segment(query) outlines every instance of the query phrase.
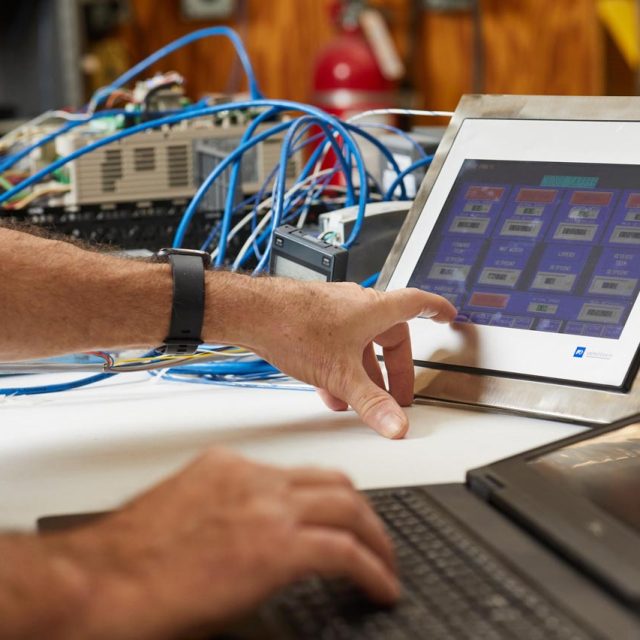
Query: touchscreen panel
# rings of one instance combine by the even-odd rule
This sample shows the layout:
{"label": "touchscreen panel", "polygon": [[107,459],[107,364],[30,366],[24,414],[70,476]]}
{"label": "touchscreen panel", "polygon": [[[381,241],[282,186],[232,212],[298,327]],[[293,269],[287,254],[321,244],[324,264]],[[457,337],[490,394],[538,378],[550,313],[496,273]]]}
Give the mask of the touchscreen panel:
{"label": "touchscreen panel", "polygon": [[640,501],[637,497],[640,493],[640,425],[634,424],[590,439],[584,440],[554,451],[530,462],[531,467],[544,476],[584,496],[598,506],[640,533]]}
{"label": "touchscreen panel", "polygon": [[447,297],[459,310],[458,321],[452,326],[435,324],[420,317],[409,322],[414,360],[419,365],[480,371],[501,375],[539,379],[625,391],[631,387],[640,357],[640,154],[640,122],[466,118],[462,123],[417,215],[411,219],[411,231],[394,260],[387,290],[413,286]]}
{"label": "touchscreen panel", "polygon": [[458,322],[612,340],[620,337],[638,295],[640,271],[640,166],[632,165],[467,159],[462,164],[446,202],[427,243],[417,261],[407,284],[447,297],[459,310]]}

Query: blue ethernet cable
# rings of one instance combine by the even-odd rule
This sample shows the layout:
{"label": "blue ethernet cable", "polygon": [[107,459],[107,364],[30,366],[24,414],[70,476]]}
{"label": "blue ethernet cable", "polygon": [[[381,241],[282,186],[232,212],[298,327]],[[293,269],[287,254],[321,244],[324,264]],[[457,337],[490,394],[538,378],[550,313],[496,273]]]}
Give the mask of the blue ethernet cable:
{"label": "blue ethernet cable", "polygon": [[[278,162],[265,181],[257,195],[256,200],[256,204],[253,209],[252,226],[252,233],[257,226],[258,204],[264,200],[264,196],[269,185],[278,171],[280,166]],[[303,149],[307,146],[325,137],[321,132],[309,138],[293,149],[292,154],[293,155]],[[259,259],[263,256],[256,240],[253,241],[253,252]],[[310,128],[306,128],[301,131],[297,140],[297,141],[303,138]]]}
{"label": "blue ethernet cable", "polygon": [[360,128],[370,128],[388,131],[402,138],[412,145],[421,158],[425,158],[428,155],[423,148],[409,133],[391,125],[380,123],[360,123],[356,126]]}
{"label": "blue ethernet cable", "polygon": [[[392,199],[395,191],[400,185],[404,185],[404,178],[413,172],[423,167],[431,165],[434,156],[428,156],[418,160],[401,172],[395,179],[385,194],[383,199],[387,201]],[[402,199],[408,199],[406,196]]]}
{"label": "blue ethernet cable", "polygon": [[[226,249],[227,239],[231,224],[231,217],[234,195],[240,169],[240,159],[244,151],[237,156],[232,166],[232,172],[226,202],[225,212],[223,218],[215,265],[219,267],[223,265]],[[257,128],[263,121],[276,115],[280,110],[274,108],[260,115],[250,126],[244,134],[238,149],[246,149],[248,144]],[[196,209],[204,195],[211,186],[214,180],[221,175],[217,169],[206,179],[192,199],[184,215],[192,209]],[[353,198],[353,188],[350,177],[351,172],[340,153],[337,158],[342,159],[343,167],[346,178],[349,197]],[[317,123],[317,119],[313,119],[314,123],[322,129],[334,148],[334,150],[338,155],[339,147],[324,123]],[[286,160],[281,159],[277,168],[286,181],[286,165],[291,154],[296,151],[290,151],[290,145],[287,149]],[[284,160],[285,165],[281,164]]]}
{"label": "blue ethernet cable", "polygon": [[183,366],[173,367],[167,370],[171,373],[178,374],[203,375],[240,375],[244,376],[280,374],[280,371],[264,360],[256,360],[249,362],[215,362],[203,364],[194,364]]}
{"label": "blue ethernet cable", "polygon": [[223,377],[201,376],[197,377],[181,377],[173,375],[170,371],[163,375],[163,380],[174,382],[193,384],[205,384],[217,386],[239,387],[255,389],[289,391],[315,392],[314,388],[310,386],[298,384],[288,384],[285,382],[257,382],[260,380],[281,379],[282,375],[265,376],[257,378],[249,378],[243,377],[239,379],[232,377],[227,378]]}
{"label": "blue ethernet cable", "polygon": [[263,95],[259,88],[252,64],[240,36],[231,28],[224,26],[217,26],[197,30],[185,35],[162,47],[121,75],[108,86],[98,90],[90,100],[96,106],[114,90],[128,84],[131,80],[163,58],[181,48],[198,40],[216,36],[226,36],[233,45],[247,77],[249,84],[249,89],[252,99],[261,99]]}
{"label": "blue ethernet cable", "polygon": [[103,373],[64,383],[27,387],[5,388],[0,388],[0,396],[21,396],[36,395],[54,393],[70,390],[96,383],[114,376],[116,374]]}
{"label": "blue ethernet cable", "polygon": [[[232,166],[230,175],[225,204],[225,208],[221,223],[220,236],[218,244],[218,252],[215,261],[215,266],[219,267],[223,266],[225,257],[229,231],[230,231],[234,199],[241,168],[241,156],[239,156]],[[258,115],[249,125],[243,135],[240,142],[241,146],[247,143],[252,137],[257,129],[264,121],[272,118],[278,114],[280,110],[275,107]],[[194,198],[198,197],[197,205],[208,189],[198,192]]]}
{"label": "blue ethernet cable", "polygon": [[[364,216],[364,212],[368,197],[368,185],[366,177],[366,169],[358,145],[347,132],[348,125],[338,120],[334,120],[329,122],[340,136],[349,151],[353,155],[359,175],[360,189],[358,204],[359,208],[355,223],[350,236],[344,244],[345,248],[350,247],[358,236]],[[306,179],[322,153],[324,145],[319,145],[300,175],[298,181]],[[291,140],[285,140],[281,152],[281,163],[286,156]],[[278,187],[280,195],[278,197],[284,197],[284,177],[281,173]],[[342,165],[342,160],[348,162],[341,152],[334,147],[334,152]],[[345,168],[343,163],[343,168],[348,185],[351,178],[351,168]],[[327,137],[332,146],[337,143],[333,135]],[[296,129],[302,125],[304,118],[300,118],[295,125]],[[347,202],[353,205],[353,199],[348,192]],[[274,193],[274,218],[276,213],[275,207],[277,203]],[[292,136],[293,128],[288,131],[287,136]],[[311,112],[311,116],[316,115]]]}
{"label": "blue ethernet cable", "polygon": [[[219,164],[200,187],[187,208],[174,236],[174,247],[179,247],[184,240],[188,226],[196,212],[198,203],[210,186],[226,169],[249,149],[271,136],[296,126],[300,119],[296,121],[284,122],[279,124],[251,139],[236,149]],[[361,154],[355,142],[340,121],[316,108],[301,104],[287,101],[262,100],[258,101],[236,103],[232,106],[236,109],[253,108],[268,106],[275,106],[306,113],[316,117],[320,121],[333,126],[353,153],[360,178],[362,184],[366,184],[366,172]],[[361,228],[367,199],[367,188],[361,190],[360,197],[359,212],[351,234],[344,246],[349,246],[354,242]],[[229,110],[230,105],[221,105],[201,110],[199,115],[207,115],[213,111]],[[164,124],[170,118],[163,118]],[[126,129],[121,135],[131,131]],[[284,179],[286,174],[280,172]],[[288,152],[281,154],[286,157]],[[306,177],[303,172],[300,177]],[[190,113],[186,117],[193,117]],[[157,124],[161,121],[153,121]]]}
{"label": "blue ethernet cable", "polygon": [[360,284],[363,288],[369,288],[373,287],[376,283],[380,275],[380,271],[363,280]]}
{"label": "blue ethernet cable", "polygon": [[[280,165],[281,169],[274,186],[271,226],[271,232],[266,249],[254,271],[255,275],[265,270],[269,258],[274,231],[279,225],[285,208],[286,172],[283,168],[286,164],[295,135],[301,127],[306,127],[309,123],[320,127],[333,148],[338,160],[341,164],[348,185],[351,180],[351,167],[346,165],[346,161],[333,135],[328,129],[324,121],[311,114],[300,118],[292,124],[287,133],[281,149]],[[364,181],[361,181],[360,193],[360,206],[363,217],[367,198],[366,173],[360,152],[354,141],[345,138],[345,143],[359,160],[358,164],[361,180],[364,174]],[[348,186],[347,201],[349,204],[353,204],[353,188]],[[299,176],[298,181],[306,179],[307,166]]]}
{"label": "blue ethernet cable", "polygon": [[212,244],[221,227],[221,221],[213,226],[208,236],[201,246],[199,251],[209,251]]}
{"label": "blue ethernet cable", "polygon": [[[364,138],[373,145],[378,148],[380,152],[387,160],[398,176],[402,172],[393,154],[376,138],[360,128],[361,127],[346,122],[341,123],[351,131]],[[319,145],[309,159],[302,174],[307,176],[312,167],[316,165],[324,151],[324,145]],[[401,183],[402,195],[405,199],[407,196],[404,187],[404,183]]]}
{"label": "blue ethernet cable", "polygon": [[[374,136],[356,126],[345,122],[345,126],[354,133],[366,139],[370,143],[377,147],[380,152],[386,159],[398,176],[402,172],[395,158],[388,148],[383,144]],[[402,193],[402,197],[406,199],[407,195],[405,188],[404,182],[400,182],[399,184]]]}
{"label": "blue ethernet cable", "polygon": [[291,126],[292,122],[285,122],[271,128],[246,142],[238,147],[219,163],[200,186],[187,207],[175,232],[173,243],[173,247],[180,247],[185,238],[188,227],[196,212],[200,202],[213,183],[239,158],[247,151],[264,140],[278,133]]}

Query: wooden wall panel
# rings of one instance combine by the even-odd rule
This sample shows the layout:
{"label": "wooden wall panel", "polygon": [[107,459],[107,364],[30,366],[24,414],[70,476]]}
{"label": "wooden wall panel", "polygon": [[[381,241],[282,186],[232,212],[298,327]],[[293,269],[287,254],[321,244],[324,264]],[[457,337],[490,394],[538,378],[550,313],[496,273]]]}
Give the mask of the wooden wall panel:
{"label": "wooden wall panel", "polygon": [[414,83],[418,91],[420,107],[436,110],[447,110],[454,109],[462,94],[473,92],[473,65],[477,63],[473,56],[474,29],[472,16],[467,13],[434,13],[424,12],[421,18],[421,45],[419,49],[420,65]]}
{"label": "wooden wall panel", "polygon": [[[332,27],[327,18],[326,6],[331,0],[279,0],[268,2],[261,0],[248,0],[248,20],[245,28],[233,22],[229,23],[239,30],[250,54],[256,73],[264,92],[272,97],[306,100],[311,84],[310,73],[313,59],[319,50],[331,37]],[[129,43],[132,59],[139,59],[171,40],[188,32],[212,24],[207,22],[185,20],[181,17],[179,0],[132,0],[133,25],[124,31]],[[166,64],[158,65],[158,69],[175,69],[184,74],[189,83],[189,90],[195,95],[208,91],[222,91],[227,89],[229,73],[240,74],[231,46],[221,38],[200,41],[174,54]]]}
{"label": "wooden wall panel", "polygon": [[595,0],[519,0],[515,3],[502,0],[482,0],[484,16],[483,23],[483,38],[485,45],[487,62],[486,77],[486,91],[493,93],[584,94],[598,94],[604,91],[603,57],[602,38],[596,12]]}
{"label": "wooden wall panel", "polygon": [[[595,9],[595,0],[481,0],[483,12],[482,30],[485,58],[484,91],[496,93],[597,94],[606,91],[604,44]],[[407,61],[413,86],[417,89],[417,104],[440,110],[454,108],[461,94],[473,91],[474,29],[472,17],[465,13],[436,13],[420,10],[418,0],[371,0],[387,17],[400,51]],[[242,35],[246,43],[263,90],[270,97],[309,101],[313,59],[332,36],[333,29],[326,10],[331,0],[248,0],[248,22]],[[124,31],[134,61],[176,37],[207,24],[181,18],[179,0],[131,0],[135,23]],[[175,54],[162,68],[179,70],[188,80],[190,93],[197,95],[205,91],[227,90],[229,74],[240,77],[230,46],[216,39],[197,43]]]}

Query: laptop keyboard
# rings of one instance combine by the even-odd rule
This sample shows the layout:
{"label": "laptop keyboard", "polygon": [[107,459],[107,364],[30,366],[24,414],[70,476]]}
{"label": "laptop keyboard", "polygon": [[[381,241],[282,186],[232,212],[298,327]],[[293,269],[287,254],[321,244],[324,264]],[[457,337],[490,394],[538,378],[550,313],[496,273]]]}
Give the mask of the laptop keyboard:
{"label": "laptop keyboard", "polygon": [[458,639],[489,640],[584,640],[596,637],[583,629],[543,596],[530,588],[520,577],[435,504],[424,492],[418,488],[382,490],[369,493],[369,498],[386,525],[395,545],[400,574],[404,589],[402,601],[391,610],[372,605],[360,591],[344,581],[309,580],[288,589],[274,602],[279,619],[284,619],[296,639],[333,640]]}

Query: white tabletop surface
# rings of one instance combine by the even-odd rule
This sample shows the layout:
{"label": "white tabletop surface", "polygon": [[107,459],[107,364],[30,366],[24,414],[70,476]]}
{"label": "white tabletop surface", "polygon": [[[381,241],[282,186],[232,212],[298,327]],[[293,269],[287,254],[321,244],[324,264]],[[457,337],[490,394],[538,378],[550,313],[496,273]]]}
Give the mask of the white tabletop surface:
{"label": "white tabletop surface", "polygon": [[[580,427],[534,419],[422,405],[409,408],[411,431],[404,441],[388,441],[368,429],[354,412],[331,413],[313,392],[229,388],[155,380],[145,374],[129,374],[78,390],[48,395],[23,397],[0,397],[0,528],[29,529],[38,516],[110,509],[175,470],[209,446],[224,445],[260,461],[288,466],[309,464],[342,469],[362,488],[462,481],[466,470],[578,432]],[[33,377],[0,381],[1,388],[17,382],[34,384]],[[56,381],[70,377],[56,376]]]}

